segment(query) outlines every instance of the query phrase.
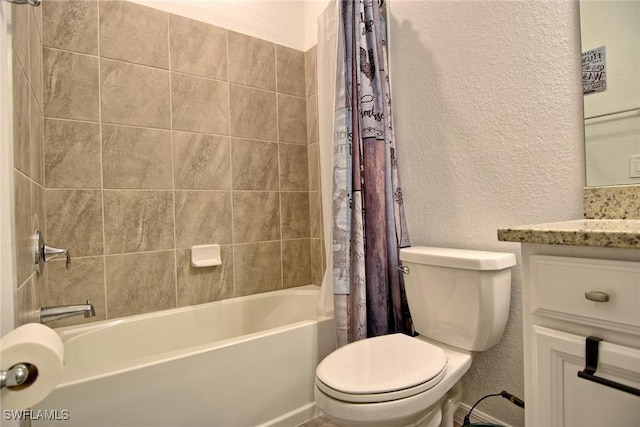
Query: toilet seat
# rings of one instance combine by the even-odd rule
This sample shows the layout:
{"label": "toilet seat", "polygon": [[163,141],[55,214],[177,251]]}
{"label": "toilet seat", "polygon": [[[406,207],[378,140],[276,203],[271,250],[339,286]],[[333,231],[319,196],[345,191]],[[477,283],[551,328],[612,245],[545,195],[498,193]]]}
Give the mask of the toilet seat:
{"label": "toilet seat", "polygon": [[338,400],[355,403],[376,403],[406,398],[423,392],[437,385],[446,374],[447,357],[443,349],[423,341],[401,334],[393,334],[354,342],[339,349],[323,360],[316,370],[316,385],[320,391]]}

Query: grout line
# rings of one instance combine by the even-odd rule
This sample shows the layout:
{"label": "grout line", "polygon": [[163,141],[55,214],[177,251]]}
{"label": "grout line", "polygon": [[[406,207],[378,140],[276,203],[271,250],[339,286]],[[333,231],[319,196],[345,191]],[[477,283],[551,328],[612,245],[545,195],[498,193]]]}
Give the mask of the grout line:
{"label": "grout line", "polygon": [[100,156],[101,201],[102,209],[102,229],[103,245],[102,252],[104,300],[105,319],[109,319],[107,280],[107,270],[106,254],[107,250],[105,214],[105,203],[104,180],[103,149],[102,120],[102,79],[101,72],[102,58],[100,57],[101,53],[100,20],[100,8],[99,6],[97,15],[98,21],[98,34],[97,41],[98,57],[98,100],[99,114],[98,116]]}
{"label": "grout line", "polygon": [[[279,105],[279,95],[276,91],[276,109],[275,108],[276,117],[276,138],[278,142],[278,204],[280,239],[280,255],[281,277],[280,287],[281,289],[285,287],[284,278],[284,259],[283,236],[282,200],[282,189],[281,174],[280,151],[281,144],[280,137]],[[276,90],[278,86],[277,69],[278,60],[277,55],[277,50],[274,43],[274,63],[276,82]]]}
{"label": "grout line", "polygon": [[177,248],[177,238],[176,219],[177,213],[175,179],[174,153],[173,130],[173,103],[172,96],[173,92],[172,87],[172,81],[171,46],[171,30],[170,13],[167,13],[167,47],[169,74],[169,101],[170,123],[171,166],[172,182],[172,187],[173,219],[173,243],[174,265],[174,295],[175,307],[179,307],[178,296],[178,271]]}
{"label": "grout line", "polygon": [[43,119],[59,121],[83,123],[87,124],[104,125],[148,130],[185,133],[197,135],[203,135],[221,138],[235,139],[264,142],[281,143],[289,145],[303,146],[310,145],[306,143],[283,141],[279,141],[272,139],[262,139],[254,137],[248,137],[226,134],[211,133],[180,129],[176,129],[171,126],[170,128],[163,128],[111,122],[106,122],[101,120],[95,121],[76,119],[63,118],[50,116],[45,116],[43,113]]}
{"label": "grout line", "polygon": [[[231,189],[230,193],[231,227],[231,238],[232,248],[231,252],[232,256],[232,297],[238,296],[237,292],[239,291],[236,286],[237,277],[236,274],[237,267],[236,266],[236,252],[235,250],[236,246],[234,228],[234,197],[235,191],[233,183],[233,164],[232,147],[236,145],[229,140],[230,159]],[[228,40],[229,30],[224,30],[226,54],[226,68],[227,80],[229,80],[229,44]],[[228,123],[229,134],[231,134],[231,92],[229,84],[227,101],[228,115]]]}

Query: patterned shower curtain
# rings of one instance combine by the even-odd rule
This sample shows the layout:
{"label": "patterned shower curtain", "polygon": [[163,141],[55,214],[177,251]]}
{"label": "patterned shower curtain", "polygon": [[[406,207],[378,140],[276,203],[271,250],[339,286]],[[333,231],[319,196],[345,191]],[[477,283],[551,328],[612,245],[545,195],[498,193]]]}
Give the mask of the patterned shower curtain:
{"label": "patterned shower curtain", "polygon": [[412,325],[406,301],[402,274],[398,269],[399,248],[409,246],[397,166],[395,141],[392,121],[385,24],[377,0],[341,0],[337,66],[334,126],[335,134],[333,159],[333,197],[332,201],[334,301],[337,329],[338,346],[364,338],[397,332],[412,333]]}

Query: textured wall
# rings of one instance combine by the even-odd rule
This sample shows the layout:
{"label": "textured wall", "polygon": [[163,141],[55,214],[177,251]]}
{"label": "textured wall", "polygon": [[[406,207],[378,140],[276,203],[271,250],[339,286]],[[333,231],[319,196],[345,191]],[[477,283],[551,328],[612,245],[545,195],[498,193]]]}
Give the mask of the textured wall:
{"label": "textured wall", "polygon": [[[321,267],[312,263],[311,251],[322,247],[311,239],[313,231],[321,228],[309,212],[318,179],[309,173],[309,161],[317,158],[317,125],[313,79],[305,77],[315,75],[315,55],[246,35],[125,1],[44,1],[42,9],[42,45],[26,52],[42,53],[42,61],[41,90],[32,90],[42,98],[44,153],[39,162],[44,188],[47,238],[50,244],[68,248],[74,258],[70,272],[61,261],[47,264],[48,291],[28,293],[38,297],[37,303],[20,297],[32,310],[40,305],[71,304],[91,298],[97,310],[97,320],[204,302],[311,283]],[[195,270],[189,263],[191,245],[217,243],[222,245],[223,266]],[[16,157],[16,165],[31,166],[23,157]],[[84,321],[76,317],[56,324]]]}
{"label": "textured wall", "polygon": [[[515,252],[519,257],[519,245],[497,242],[496,229],[503,226],[580,218],[582,214],[582,194],[584,167],[577,3],[561,1],[547,2],[480,1],[458,2],[396,0],[390,3],[391,72],[400,168],[412,244]],[[475,357],[473,365],[464,380],[464,403],[472,404],[483,395],[505,389],[517,395],[523,395],[521,312],[521,271],[518,266],[513,270],[511,311],[508,326],[502,342],[492,349]],[[485,402],[479,409],[513,425],[523,425],[523,414],[519,408],[499,399]]]}

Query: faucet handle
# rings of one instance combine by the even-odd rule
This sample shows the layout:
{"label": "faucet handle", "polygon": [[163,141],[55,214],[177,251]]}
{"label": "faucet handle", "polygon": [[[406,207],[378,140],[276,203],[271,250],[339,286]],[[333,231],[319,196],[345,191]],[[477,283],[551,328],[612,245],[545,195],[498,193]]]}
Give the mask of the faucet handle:
{"label": "faucet handle", "polygon": [[44,241],[41,230],[37,230],[34,235],[35,269],[39,277],[43,271],[44,263],[61,255],[66,255],[66,268],[70,270],[71,258],[69,251],[67,249],[57,248],[47,245]]}
{"label": "faucet handle", "polygon": [[70,269],[71,261],[70,252],[66,249],[57,248],[49,246],[45,243],[42,248],[43,248],[43,260],[46,262],[57,257],[61,255],[66,255],[66,269]]}

